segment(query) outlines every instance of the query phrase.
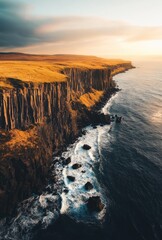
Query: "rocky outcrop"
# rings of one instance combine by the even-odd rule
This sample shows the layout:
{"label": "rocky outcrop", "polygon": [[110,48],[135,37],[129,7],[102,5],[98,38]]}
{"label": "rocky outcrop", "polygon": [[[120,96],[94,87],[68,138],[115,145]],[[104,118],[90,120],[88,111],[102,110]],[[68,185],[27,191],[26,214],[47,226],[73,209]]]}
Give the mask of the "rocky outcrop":
{"label": "rocky outcrop", "polygon": [[[57,152],[61,149],[65,148],[67,144],[73,142],[76,137],[81,133],[81,127],[89,123],[94,116],[88,108],[80,101],[80,97],[86,93],[90,93],[94,90],[106,92],[107,89],[113,88],[112,74],[119,69],[126,70],[132,67],[130,63],[124,63],[102,69],[90,69],[66,68],[62,70],[67,77],[67,81],[62,82],[44,83],[30,83],[19,80],[11,79],[7,80],[13,88],[0,88],[0,149],[0,217],[12,211],[17,202],[29,196],[33,192],[37,192],[46,181],[46,178],[52,158],[52,154]],[[31,146],[20,144],[9,144],[12,140],[12,132],[16,129],[23,131],[25,135],[30,130],[31,136],[28,140],[32,143]],[[33,142],[32,132],[36,137]]]}

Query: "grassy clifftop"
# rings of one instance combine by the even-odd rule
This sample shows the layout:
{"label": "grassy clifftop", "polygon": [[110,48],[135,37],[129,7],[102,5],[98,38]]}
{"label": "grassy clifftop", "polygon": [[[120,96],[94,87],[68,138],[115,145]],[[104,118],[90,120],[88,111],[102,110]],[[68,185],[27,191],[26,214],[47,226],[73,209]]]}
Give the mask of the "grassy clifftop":
{"label": "grassy clifftop", "polygon": [[[11,83],[10,79],[16,79],[25,82],[41,83],[48,82],[59,82],[66,81],[67,77],[63,72],[64,69],[69,68],[78,68],[83,70],[88,69],[103,69],[108,67],[126,63],[130,63],[129,61],[108,59],[101,58],[93,56],[69,55],[31,55],[14,53],[10,54],[4,54],[0,53],[0,88],[13,88],[12,81]],[[118,72],[120,69],[118,67]]]}

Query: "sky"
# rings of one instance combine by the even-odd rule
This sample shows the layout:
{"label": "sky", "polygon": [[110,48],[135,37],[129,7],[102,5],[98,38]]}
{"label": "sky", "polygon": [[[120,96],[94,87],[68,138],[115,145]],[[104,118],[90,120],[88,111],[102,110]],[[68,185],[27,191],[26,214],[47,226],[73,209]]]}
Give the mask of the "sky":
{"label": "sky", "polygon": [[0,0],[0,52],[9,51],[42,54],[73,54],[92,55],[119,58],[126,58],[134,56],[139,57],[146,57],[150,56],[157,57],[162,57],[162,0],[71,0]]}

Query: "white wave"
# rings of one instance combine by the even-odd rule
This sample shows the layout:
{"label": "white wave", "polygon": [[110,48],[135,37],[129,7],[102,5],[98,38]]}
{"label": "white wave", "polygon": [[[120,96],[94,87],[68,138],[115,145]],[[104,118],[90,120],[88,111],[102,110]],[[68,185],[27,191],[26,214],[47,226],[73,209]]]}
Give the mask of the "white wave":
{"label": "white wave", "polygon": [[17,210],[17,214],[14,218],[9,221],[11,222],[7,222],[6,223],[7,219],[2,220],[0,223],[0,239],[7,240],[9,239],[14,240],[20,240],[18,239],[26,240],[31,239],[32,233],[36,226],[40,226],[42,229],[46,228],[53,222],[58,218],[59,214],[58,204],[59,198],[58,196],[54,196],[51,194],[47,194],[45,193],[39,196],[29,198],[22,202],[18,209]]}
{"label": "white wave", "polygon": [[110,98],[110,99],[101,110],[101,112],[105,114],[109,114],[109,111],[111,106],[114,102],[118,96],[118,93],[117,93]]}
{"label": "white wave", "polygon": [[[61,213],[64,214],[68,214],[77,220],[84,221],[84,222],[88,221],[92,221],[101,220],[104,218],[106,211],[106,198],[104,190],[101,186],[97,178],[95,171],[95,163],[100,163],[100,155],[101,147],[104,143],[109,141],[110,137],[110,132],[112,125],[106,125],[102,127],[98,126],[94,129],[90,126],[84,129],[88,132],[86,134],[79,138],[77,142],[73,144],[63,156],[66,158],[71,157],[71,163],[63,169],[64,185],[65,183],[66,192],[62,192],[61,196],[62,200]],[[105,207],[100,213],[92,214],[88,212],[86,204],[88,198],[93,196],[100,196],[101,201],[103,202]],[[106,104],[101,110],[104,114],[108,114],[111,106],[115,100],[118,94],[115,94]],[[85,190],[84,186],[87,182],[91,182],[94,188],[89,191]],[[72,169],[72,165],[76,163],[83,165],[76,170]],[[85,144],[91,145],[91,149],[87,151],[81,147]],[[67,176],[73,176],[76,180],[72,182],[68,180]]]}
{"label": "white wave", "polygon": [[[63,169],[64,183],[67,191],[61,193],[62,201],[61,214],[67,214],[71,216],[77,220],[86,222],[87,221],[94,221],[99,220],[98,221],[102,220],[106,212],[106,197],[103,189],[100,185],[95,172],[95,163],[99,165],[100,159],[100,142],[102,139],[102,135],[105,131],[109,131],[110,127],[109,125],[101,127],[102,126],[98,126],[94,130],[91,126],[84,129],[88,132],[77,140],[78,141],[71,146],[66,153],[62,154],[65,158],[70,157],[71,159],[71,163]],[[92,214],[88,211],[87,204],[88,199],[93,196],[99,196],[104,206],[103,210],[99,213]],[[84,186],[88,181],[93,185],[93,189],[87,191]],[[85,150],[81,147],[85,144],[87,144],[92,148],[89,150]],[[77,164],[81,164],[81,167],[76,170],[72,168],[73,164]],[[68,176],[72,176],[76,179],[74,182],[68,180]]]}

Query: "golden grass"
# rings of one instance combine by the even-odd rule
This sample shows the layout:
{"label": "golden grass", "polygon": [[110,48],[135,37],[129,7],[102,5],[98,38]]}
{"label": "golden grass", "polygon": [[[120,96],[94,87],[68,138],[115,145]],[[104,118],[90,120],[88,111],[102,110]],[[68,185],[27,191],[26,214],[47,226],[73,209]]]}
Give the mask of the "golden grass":
{"label": "golden grass", "polygon": [[61,82],[67,80],[67,76],[61,72],[66,68],[78,68],[82,70],[87,69],[102,69],[115,65],[123,63],[128,63],[128,61],[120,60],[107,59],[91,56],[69,55],[53,55],[55,56],[39,55],[13,54],[1,55],[0,53],[0,87],[4,87],[9,88],[13,87],[11,83],[7,80],[10,78],[17,79],[26,82],[42,83],[47,82]]}
{"label": "golden grass", "polygon": [[124,67],[120,67],[118,68],[113,70],[111,74],[113,76],[117,74],[125,71],[125,68]]}
{"label": "golden grass", "polygon": [[7,142],[7,145],[11,147],[12,149],[15,145],[20,146],[29,146],[27,147],[31,146],[32,147],[34,143],[34,140],[36,140],[35,129],[31,129],[26,131],[23,131],[16,129],[10,131],[11,140]]}
{"label": "golden grass", "polygon": [[13,86],[11,84],[7,83],[6,79],[4,78],[5,79],[0,79],[0,87],[3,88],[13,88]]}
{"label": "golden grass", "polygon": [[[3,136],[4,140],[5,138],[7,139],[8,137],[8,140],[4,141],[6,146],[11,147],[9,148],[14,148],[16,146],[30,146],[32,147],[37,137],[36,130],[36,126],[25,131],[20,130],[16,129],[11,130],[8,132],[4,130],[0,130],[0,135]],[[2,144],[3,146],[3,143]]]}
{"label": "golden grass", "polygon": [[0,64],[0,86],[3,87],[9,87],[6,85],[10,85],[12,88],[12,84],[7,81],[10,78],[17,79],[26,82],[33,82],[37,83],[48,82],[57,82],[66,81],[66,77],[65,75],[60,73],[60,68],[54,65],[54,64],[42,62],[32,62],[26,61],[28,62],[16,61],[1,61]]}
{"label": "golden grass", "polygon": [[[36,127],[34,127],[27,130],[23,131],[16,129],[10,130],[9,132],[4,130],[0,130],[0,154],[3,159],[7,157],[16,156],[14,155],[19,154],[23,153],[21,149],[26,150],[30,148],[34,148],[34,149],[38,148],[38,139]],[[0,160],[2,160],[1,158]]]}
{"label": "golden grass", "polygon": [[83,104],[88,108],[92,107],[96,102],[98,102],[103,94],[103,91],[98,91],[94,89],[92,89],[92,91],[81,96],[80,99],[81,103]]}

